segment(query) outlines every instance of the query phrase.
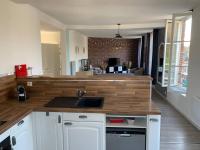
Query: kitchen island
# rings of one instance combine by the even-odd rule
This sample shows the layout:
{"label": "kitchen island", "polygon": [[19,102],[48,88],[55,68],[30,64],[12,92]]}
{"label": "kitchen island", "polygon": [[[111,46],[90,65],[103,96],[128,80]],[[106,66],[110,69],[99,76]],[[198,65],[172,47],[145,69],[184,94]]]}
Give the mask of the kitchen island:
{"label": "kitchen island", "polygon": [[[35,77],[16,79],[12,79],[12,77],[5,78],[3,83],[6,84],[6,79],[8,79],[8,83],[14,87],[18,84],[24,85],[30,98],[24,103],[19,103],[17,99],[11,98],[2,101],[0,107],[0,119],[8,121],[0,127],[0,133],[3,133],[8,130],[14,125],[19,122],[30,113],[34,122],[38,121],[32,126],[33,132],[38,133],[45,130],[42,126],[42,122],[44,126],[48,122],[43,122],[47,117],[52,119],[46,120],[52,124],[49,127],[48,131],[52,129],[54,134],[58,135],[58,130],[61,135],[56,140],[52,139],[48,136],[42,136],[38,135],[41,139],[46,138],[50,141],[56,141],[63,145],[63,139],[57,140],[62,137],[63,131],[62,125],[66,119],[72,116],[71,120],[77,122],[76,117],[84,115],[91,119],[90,122],[96,122],[100,121],[103,134],[101,134],[103,143],[105,145],[105,131],[106,126],[112,126],[107,122],[106,118],[113,117],[120,118],[142,118],[144,122],[143,126],[146,131],[146,150],[155,150],[159,149],[160,120],[160,111],[154,104],[151,99],[151,78],[147,76],[130,77],[118,76],[96,76],[92,77],[86,77],[82,78],[78,77],[59,77],[55,78],[47,77]],[[75,96],[78,89],[83,89],[87,91],[87,96],[100,96],[104,97],[104,104],[102,108],[48,108],[43,106],[56,96]],[[105,150],[105,146],[102,146],[99,150]],[[44,143],[45,141],[39,145],[43,145],[43,150],[45,150]],[[134,126],[138,128],[142,126]],[[37,147],[37,150],[42,149]],[[59,149],[60,145],[56,148]],[[10,90],[11,88],[5,88]]]}

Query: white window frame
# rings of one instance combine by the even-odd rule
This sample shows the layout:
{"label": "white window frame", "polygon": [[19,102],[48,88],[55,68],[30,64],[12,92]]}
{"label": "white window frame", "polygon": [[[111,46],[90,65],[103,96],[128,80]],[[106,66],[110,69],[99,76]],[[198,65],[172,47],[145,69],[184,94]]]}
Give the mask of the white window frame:
{"label": "white window frame", "polygon": [[[172,64],[172,60],[173,50],[174,46],[173,48],[175,42],[188,42],[186,41],[175,41],[174,38],[175,26],[175,22],[177,17],[192,16],[192,12],[191,11],[189,12],[183,13],[173,14],[172,21],[172,29],[171,40],[170,55],[169,71],[168,80],[168,88],[172,90],[177,92],[182,95],[184,94],[184,96],[186,96],[188,89],[185,90],[187,91],[178,90],[178,88],[173,88],[175,87],[171,86],[171,78]],[[188,41],[191,42],[191,41],[192,40]],[[176,54],[178,54],[177,52]],[[176,61],[178,61],[177,59]]]}

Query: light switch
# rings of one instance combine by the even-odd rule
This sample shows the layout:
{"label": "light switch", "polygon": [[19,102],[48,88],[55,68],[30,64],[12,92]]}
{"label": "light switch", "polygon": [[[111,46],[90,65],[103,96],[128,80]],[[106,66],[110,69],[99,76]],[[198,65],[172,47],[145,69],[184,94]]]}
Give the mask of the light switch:
{"label": "light switch", "polygon": [[32,86],[32,82],[27,82],[27,86],[31,87]]}

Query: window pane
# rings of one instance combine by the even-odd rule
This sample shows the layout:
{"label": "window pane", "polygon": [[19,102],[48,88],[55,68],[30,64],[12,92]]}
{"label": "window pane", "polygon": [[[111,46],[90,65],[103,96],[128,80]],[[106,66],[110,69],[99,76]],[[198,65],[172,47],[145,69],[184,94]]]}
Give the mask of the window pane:
{"label": "window pane", "polygon": [[174,83],[172,84],[170,85],[173,86],[174,86],[178,88],[182,89],[182,91],[186,91],[186,90],[188,86],[188,66],[173,66],[175,67],[171,67],[171,73],[172,75],[170,79],[171,83]]}
{"label": "window pane", "polygon": [[182,41],[190,41],[191,37],[191,30],[192,20],[192,16],[179,16],[181,17],[177,17],[175,18],[174,27],[173,42]]}
{"label": "window pane", "polygon": [[187,20],[186,20],[185,24],[185,28],[184,41],[190,41],[191,40],[191,36],[192,22],[192,17],[191,17]]}
{"label": "window pane", "polygon": [[189,58],[190,42],[178,42],[173,44],[173,52],[171,64],[171,78],[170,80],[171,86],[177,86],[183,88],[183,87],[185,88],[187,87],[188,79],[187,81],[188,70]]}
{"label": "window pane", "polygon": [[168,80],[169,75],[170,61],[170,50],[171,44],[165,44],[165,56],[164,71],[164,80],[163,81],[165,86],[167,86],[169,81]]}
{"label": "window pane", "polygon": [[173,27],[174,27],[173,31],[174,31],[173,35],[171,55],[170,78],[170,86],[172,86],[176,87],[176,89],[186,92],[188,85],[188,67],[189,61],[190,43],[191,37],[192,19],[192,15],[190,14],[183,14],[183,16],[176,16],[173,21]]}

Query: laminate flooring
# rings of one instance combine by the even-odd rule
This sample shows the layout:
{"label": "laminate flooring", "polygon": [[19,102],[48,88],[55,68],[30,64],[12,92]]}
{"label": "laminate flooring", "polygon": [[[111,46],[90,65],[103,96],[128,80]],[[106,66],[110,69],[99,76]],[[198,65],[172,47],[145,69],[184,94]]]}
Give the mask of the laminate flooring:
{"label": "laminate flooring", "polygon": [[161,123],[161,146],[160,150],[200,150],[200,131],[197,129],[188,121],[174,108],[165,100],[155,92],[153,92],[152,97],[153,101],[160,107],[161,111],[161,118],[162,116]]}

